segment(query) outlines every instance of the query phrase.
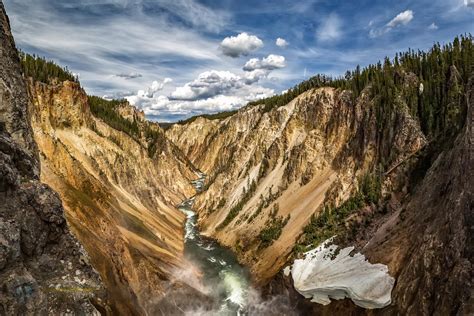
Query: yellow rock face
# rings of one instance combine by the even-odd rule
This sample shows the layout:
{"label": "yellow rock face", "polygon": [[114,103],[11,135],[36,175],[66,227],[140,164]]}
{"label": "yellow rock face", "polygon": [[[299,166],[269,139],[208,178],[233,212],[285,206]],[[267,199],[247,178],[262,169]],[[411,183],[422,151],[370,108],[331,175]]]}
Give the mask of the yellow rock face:
{"label": "yellow rock face", "polygon": [[[400,123],[393,132],[393,137],[381,145],[376,138],[376,122],[372,104],[365,93],[355,102],[349,93],[331,88],[320,88],[303,93],[287,105],[264,112],[263,106],[245,107],[235,115],[220,121],[212,121],[202,118],[186,125],[174,125],[165,133],[185,153],[198,169],[208,174],[207,189],[196,198],[195,206],[199,214],[203,232],[235,250],[242,262],[250,267],[257,282],[264,282],[276,274],[288,260],[294,246],[312,215],[319,211],[325,201],[337,204],[346,199],[357,184],[358,177],[375,164],[377,151],[383,148],[395,148],[399,151],[390,163],[394,164],[421,147],[425,141],[419,128],[402,105],[400,112]],[[259,234],[276,215],[285,218],[290,216],[279,237],[267,247],[261,247]],[[240,202],[244,203],[242,208],[231,222],[222,229],[218,229],[231,209]]]}
{"label": "yellow rock face", "polygon": [[[184,158],[180,158],[176,148],[162,136],[157,153],[151,159],[148,154],[146,140],[133,138],[112,128],[91,114],[85,93],[76,83],[66,82],[52,86],[30,81],[29,88],[31,103],[31,122],[41,158],[41,179],[60,194],[71,229],[87,250],[94,266],[105,281],[116,311],[126,314],[133,313],[152,313],[158,307],[154,305],[173,281],[171,272],[182,265],[184,215],[174,207],[185,198],[195,194],[189,180],[196,177]],[[157,125],[145,121],[143,114],[126,104],[118,109],[124,117],[137,119],[140,130],[147,126],[162,133]]]}

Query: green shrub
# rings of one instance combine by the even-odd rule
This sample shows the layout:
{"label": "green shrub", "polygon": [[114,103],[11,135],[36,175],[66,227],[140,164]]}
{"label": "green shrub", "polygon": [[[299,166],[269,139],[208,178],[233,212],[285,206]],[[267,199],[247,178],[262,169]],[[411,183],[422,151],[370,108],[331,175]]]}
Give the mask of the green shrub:
{"label": "green shrub", "polygon": [[271,245],[273,241],[278,239],[281,235],[282,231],[284,227],[288,222],[290,218],[290,214],[284,219],[281,216],[277,217],[272,217],[266,222],[265,227],[259,234],[260,244],[259,248],[265,248]]}

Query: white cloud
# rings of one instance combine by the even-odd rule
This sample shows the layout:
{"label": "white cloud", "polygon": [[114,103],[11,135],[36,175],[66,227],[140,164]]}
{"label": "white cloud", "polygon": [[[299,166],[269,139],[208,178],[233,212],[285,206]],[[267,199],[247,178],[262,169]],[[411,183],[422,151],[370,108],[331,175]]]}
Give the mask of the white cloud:
{"label": "white cloud", "polygon": [[433,23],[428,26],[428,29],[431,30],[437,30],[438,28],[438,27],[435,23],[434,21]]}
{"label": "white cloud", "polygon": [[338,15],[334,13],[331,13],[320,25],[317,31],[316,30],[316,35],[319,41],[326,42],[338,40],[342,35],[342,22]]}
{"label": "white cloud", "polygon": [[256,69],[254,70],[245,72],[243,77],[246,84],[250,84],[249,85],[257,82],[264,78],[267,78],[270,72],[269,70],[261,69]]}
{"label": "white cloud", "polygon": [[220,71],[212,70],[201,73],[194,81],[177,88],[171,95],[172,98],[178,100],[194,100],[211,97],[229,92],[233,89],[239,89],[244,83],[241,77],[229,71]]}
{"label": "white cloud", "polygon": [[370,38],[375,38],[389,32],[394,28],[401,26],[406,25],[414,18],[414,14],[412,10],[407,10],[402,12],[401,12],[391,20],[383,27],[379,28],[374,28],[370,29],[369,34]]}
{"label": "white cloud", "polygon": [[290,44],[284,39],[279,37],[278,39],[277,37],[275,44],[278,46],[283,48],[288,46]]}
{"label": "white cloud", "polygon": [[392,28],[396,27],[400,25],[405,25],[409,23],[413,18],[413,11],[411,10],[407,10],[400,13],[389,22],[387,23],[387,27]]}
{"label": "white cloud", "polygon": [[154,96],[156,92],[161,91],[167,83],[173,82],[171,78],[165,78],[162,82],[157,81],[153,81],[151,85],[152,86],[150,86],[144,90],[138,90],[137,95],[139,97],[146,97],[150,98]]}
{"label": "white cloud", "polygon": [[163,95],[155,96],[150,98],[134,96],[125,97],[131,104],[136,106],[144,111],[146,115],[151,116],[165,117],[169,115],[190,115],[226,111],[240,108],[251,101],[268,97],[274,95],[274,90],[256,86],[246,85],[242,90],[235,94],[223,94],[197,100],[176,100]]}
{"label": "white cloud", "polygon": [[258,69],[273,70],[281,68],[284,68],[286,65],[284,56],[271,54],[266,57],[261,59],[261,60],[257,58],[253,58],[247,61],[243,68],[243,70],[248,71],[252,71]]}
{"label": "white cloud", "polygon": [[243,55],[247,55],[251,52],[263,47],[263,41],[256,36],[243,32],[236,36],[227,37],[221,42],[220,47],[225,56],[226,55],[234,58]]}
{"label": "white cloud", "polygon": [[212,70],[201,73],[195,80],[177,88],[168,96],[160,95],[155,92],[162,89],[166,79],[162,82],[158,82],[147,89],[143,90],[139,90],[136,94],[125,97],[130,103],[144,110],[145,114],[151,116],[165,117],[171,115],[192,115],[200,113],[206,113],[231,110],[236,109],[251,101],[274,95],[274,90],[262,87],[254,84],[262,78],[266,77],[270,71],[261,69],[257,69],[250,72],[246,72],[241,76],[228,71],[222,71]]}

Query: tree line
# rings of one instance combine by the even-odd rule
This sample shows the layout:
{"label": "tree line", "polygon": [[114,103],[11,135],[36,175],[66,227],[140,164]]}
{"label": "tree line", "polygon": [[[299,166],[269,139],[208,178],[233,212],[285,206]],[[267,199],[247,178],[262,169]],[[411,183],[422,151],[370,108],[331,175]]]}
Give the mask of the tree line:
{"label": "tree line", "polygon": [[49,83],[53,80],[66,81],[79,82],[78,78],[66,67],[62,67],[58,65],[52,60],[47,60],[46,58],[33,55],[20,51],[19,54],[20,62],[23,72],[26,77],[30,77],[37,81],[45,83]]}
{"label": "tree line", "polygon": [[[330,87],[352,91],[354,100],[359,97],[364,89],[369,88],[371,96],[376,106],[378,125],[384,126],[397,105],[397,97],[401,96],[409,107],[412,115],[419,119],[423,132],[431,139],[457,133],[462,125],[466,109],[466,97],[465,88],[473,69],[474,51],[473,38],[470,34],[457,37],[450,43],[443,45],[436,43],[428,52],[411,50],[403,53],[397,53],[393,59],[385,58],[383,62],[372,64],[362,69],[359,65],[353,71],[347,71],[345,75],[335,78],[319,74],[299,84],[285,93],[249,103],[249,107],[264,104],[263,111],[266,112],[278,107],[285,105],[302,93],[314,88]],[[417,85],[406,83],[412,73]]]}
{"label": "tree line", "polygon": [[201,117],[209,120],[213,120],[224,119],[233,115],[237,113],[239,111],[235,110],[231,110],[229,111],[225,111],[212,114],[205,114],[193,116],[187,119],[178,121],[179,122],[173,123],[160,123],[160,127],[161,127],[165,130],[169,129],[171,126],[175,124],[184,125],[194,122],[196,119]]}
{"label": "tree line", "polygon": [[96,117],[101,119],[108,125],[115,129],[123,132],[136,139],[140,137],[140,133],[138,124],[135,120],[131,121],[123,117],[117,112],[116,107],[128,101],[124,100],[106,100],[100,97],[94,96],[88,96],[88,101],[92,114]]}

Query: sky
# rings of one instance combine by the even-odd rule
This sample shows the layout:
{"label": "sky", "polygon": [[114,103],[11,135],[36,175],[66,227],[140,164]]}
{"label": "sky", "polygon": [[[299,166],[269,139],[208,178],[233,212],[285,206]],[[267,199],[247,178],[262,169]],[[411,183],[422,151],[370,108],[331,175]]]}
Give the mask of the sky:
{"label": "sky", "polygon": [[434,42],[447,43],[457,35],[469,33],[474,34],[474,0],[361,1],[341,0],[280,0],[276,1],[254,0],[3,0],[10,18],[17,46],[26,52],[44,56],[69,69],[76,74],[87,93],[107,98],[126,98],[130,103],[143,110],[149,119],[164,122],[172,122],[195,115],[237,109],[250,101],[277,94],[318,73],[336,76],[341,75],[358,65],[365,66],[409,48],[425,50],[430,48]]}

